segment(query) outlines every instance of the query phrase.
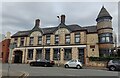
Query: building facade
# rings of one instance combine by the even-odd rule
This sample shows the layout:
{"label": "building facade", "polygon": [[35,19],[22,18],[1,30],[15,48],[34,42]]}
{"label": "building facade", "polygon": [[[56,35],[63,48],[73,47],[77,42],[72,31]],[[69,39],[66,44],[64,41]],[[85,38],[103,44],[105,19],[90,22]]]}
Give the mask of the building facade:
{"label": "building facade", "polygon": [[0,59],[2,62],[3,63],[7,63],[8,62],[9,52],[10,39],[5,39],[1,42],[0,43]]}
{"label": "building facade", "polygon": [[109,55],[109,52],[112,51],[113,47],[113,42],[112,29],[113,31],[112,24],[112,18],[108,12],[103,6],[101,10],[102,11],[100,11],[96,20],[97,24],[98,25],[82,27],[76,24],[68,25],[65,24],[65,15],[61,15],[60,19],[60,23],[58,26],[54,27],[46,28],[41,28],[39,25],[40,21],[38,18],[35,22],[35,25],[32,30],[23,31],[19,31],[13,35],[12,35],[11,39],[11,43],[15,43],[16,47],[12,50],[12,56],[11,58],[13,63],[28,63],[34,60],[41,59],[54,60],[56,64],[57,63],[58,63],[62,64],[71,59],[80,59],[85,65],[88,63],[89,59],[89,57],[94,57],[105,56]]}

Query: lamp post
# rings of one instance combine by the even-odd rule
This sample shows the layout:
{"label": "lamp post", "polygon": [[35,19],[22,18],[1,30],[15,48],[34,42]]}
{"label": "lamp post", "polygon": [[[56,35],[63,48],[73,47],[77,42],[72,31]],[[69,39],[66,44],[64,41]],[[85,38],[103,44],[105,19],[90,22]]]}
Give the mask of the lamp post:
{"label": "lamp post", "polygon": [[[60,61],[59,63],[60,59],[59,60],[60,56],[60,52],[58,47],[58,50],[57,56],[58,60],[58,68],[59,66],[59,65]],[[58,40],[59,38],[58,42],[58,46],[59,46],[60,42],[60,36],[59,29],[59,25],[58,27],[58,38],[59,36]],[[59,23],[60,18],[61,17],[57,16],[58,20]]]}
{"label": "lamp post", "polygon": [[9,55],[8,68],[7,76],[9,77],[10,65],[11,62],[12,64],[12,53],[13,55],[12,50],[16,47],[16,43],[14,42],[12,43],[10,43],[9,50],[10,50]]}

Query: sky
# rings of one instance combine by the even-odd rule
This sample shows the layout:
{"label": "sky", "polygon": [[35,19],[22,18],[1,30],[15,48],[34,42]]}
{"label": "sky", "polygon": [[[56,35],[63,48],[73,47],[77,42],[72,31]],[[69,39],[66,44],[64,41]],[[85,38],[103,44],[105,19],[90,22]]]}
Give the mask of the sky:
{"label": "sky", "polygon": [[2,21],[0,21],[2,29],[1,27],[0,30],[3,30],[0,33],[5,34],[9,31],[12,34],[16,33],[18,31],[30,30],[31,29],[34,27],[34,22],[36,19],[40,19],[40,26],[41,28],[48,27],[53,27],[58,26],[58,25],[60,22],[57,17],[59,15],[65,14],[66,16],[66,23],[67,25],[72,24],[77,24],[83,27],[86,26],[90,26],[95,25],[97,24],[96,19],[103,5],[105,5],[104,6],[113,18],[112,20],[113,32],[117,34],[118,36],[118,2],[70,2],[72,1],[66,2],[22,2],[24,1],[18,2],[11,2],[5,1],[7,2],[2,2],[2,6],[0,6],[0,9],[2,9],[0,13],[1,15]]}

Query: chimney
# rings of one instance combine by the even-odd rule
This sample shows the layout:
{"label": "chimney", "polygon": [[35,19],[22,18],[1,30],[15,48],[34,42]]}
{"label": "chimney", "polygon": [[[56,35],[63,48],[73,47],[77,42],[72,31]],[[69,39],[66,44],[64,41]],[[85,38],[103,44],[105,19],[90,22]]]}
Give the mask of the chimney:
{"label": "chimney", "polygon": [[9,32],[7,32],[7,34],[6,39],[10,39],[12,37],[10,35],[12,34]]}
{"label": "chimney", "polygon": [[61,15],[61,23],[64,23],[65,25],[65,15]]}
{"label": "chimney", "polygon": [[41,20],[37,19],[35,21],[35,26],[38,26],[39,28],[40,21]]}

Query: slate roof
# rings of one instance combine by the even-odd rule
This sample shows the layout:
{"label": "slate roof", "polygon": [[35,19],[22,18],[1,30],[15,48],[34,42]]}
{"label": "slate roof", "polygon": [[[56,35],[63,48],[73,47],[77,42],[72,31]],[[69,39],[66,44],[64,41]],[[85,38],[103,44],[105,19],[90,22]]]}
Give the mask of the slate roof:
{"label": "slate roof", "polygon": [[27,30],[29,31],[19,31],[11,36],[12,37],[17,37],[28,36],[29,35],[31,30]]}
{"label": "slate roof", "polygon": [[[43,28],[38,28],[38,29],[34,27],[32,30],[24,31],[20,31],[16,33],[13,35],[12,34],[12,38],[15,37],[29,36],[31,33],[31,32],[36,31],[40,31],[44,33],[42,34],[52,34],[57,30],[59,26],[57,27]],[[96,26],[92,26],[82,27],[76,24],[72,24],[74,25],[66,25],[66,28],[72,32],[79,31],[87,31],[87,33],[92,33],[97,32],[97,27]]]}
{"label": "slate roof", "polygon": [[95,26],[87,26],[82,28],[86,28],[88,33],[97,33],[97,26],[93,25]]}
{"label": "slate roof", "polygon": [[110,17],[112,19],[111,15],[110,15],[106,9],[103,7],[105,6],[103,6],[98,15],[97,19],[96,20],[103,17]]}

